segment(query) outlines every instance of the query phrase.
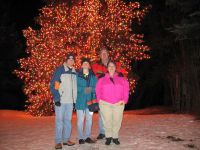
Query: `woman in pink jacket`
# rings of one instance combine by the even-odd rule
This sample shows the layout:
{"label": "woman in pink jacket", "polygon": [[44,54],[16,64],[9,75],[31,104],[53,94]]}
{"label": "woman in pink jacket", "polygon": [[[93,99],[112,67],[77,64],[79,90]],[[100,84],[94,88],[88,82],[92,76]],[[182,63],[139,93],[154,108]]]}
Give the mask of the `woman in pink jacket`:
{"label": "woman in pink jacket", "polygon": [[121,144],[120,143],[118,139],[118,134],[121,127],[122,120],[123,116],[124,107],[127,102],[128,102],[129,90],[129,84],[127,80],[123,77],[119,77],[117,73],[116,72],[116,65],[114,62],[110,61],[108,64],[108,73],[103,77],[98,80],[96,87],[96,93],[97,101],[99,102],[100,110],[102,114],[104,127],[105,127],[106,142],[105,144],[110,146],[111,140],[117,145]]}

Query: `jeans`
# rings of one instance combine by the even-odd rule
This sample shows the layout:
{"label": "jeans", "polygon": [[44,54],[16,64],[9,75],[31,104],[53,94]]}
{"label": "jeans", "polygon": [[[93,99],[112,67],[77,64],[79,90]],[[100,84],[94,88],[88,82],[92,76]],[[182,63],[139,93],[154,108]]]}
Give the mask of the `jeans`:
{"label": "jeans", "polygon": [[98,113],[99,119],[98,118],[99,130],[100,135],[101,134],[105,134],[105,129],[104,128],[102,116],[102,113],[99,109]]}
{"label": "jeans", "polygon": [[55,135],[55,142],[56,144],[68,141],[71,135],[71,131],[72,127],[71,123],[73,108],[73,104],[71,103],[66,103],[68,104],[62,103],[61,102],[61,106],[55,106],[55,116],[56,114],[55,119],[56,128]]}
{"label": "jeans", "polygon": [[[93,113],[94,112],[90,112],[88,108],[84,110],[79,110],[75,111],[77,112],[77,122],[78,138],[81,139],[85,139],[91,136],[92,119]],[[85,136],[83,132],[84,120],[86,117],[85,126]]]}

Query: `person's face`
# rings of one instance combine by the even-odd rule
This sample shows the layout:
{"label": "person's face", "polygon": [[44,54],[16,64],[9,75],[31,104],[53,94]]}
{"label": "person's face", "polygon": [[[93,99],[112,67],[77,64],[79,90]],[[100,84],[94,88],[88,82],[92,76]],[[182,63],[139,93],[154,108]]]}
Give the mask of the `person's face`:
{"label": "person's face", "polygon": [[82,67],[84,69],[89,69],[90,68],[90,64],[87,62],[83,62]]}
{"label": "person's face", "polygon": [[109,56],[108,51],[106,49],[102,49],[100,53],[100,56],[101,60],[108,60]]}
{"label": "person's face", "polygon": [[67,59],[67,65],[69,66],[73,66],[75,61],[74,62],[74,58],[73,57],[69,57],[71,58]]}
{"label": "person's face", "polygon": [[116,66],[112,63],[109,63],[108,66],[108,72],[112,74],[114,74],[116,70]]}

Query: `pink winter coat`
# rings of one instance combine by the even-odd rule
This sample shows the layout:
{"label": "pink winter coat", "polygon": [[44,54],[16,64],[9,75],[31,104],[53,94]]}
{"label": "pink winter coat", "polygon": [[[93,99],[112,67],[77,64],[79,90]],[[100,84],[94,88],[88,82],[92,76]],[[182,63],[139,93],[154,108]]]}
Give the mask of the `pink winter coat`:
{"label": "pink winter coat", "polygon": [[129,92],[129,84],[127,80],[123,77],[120,77],[116,74],[114,74],[113,81],[114,79],[114,83],[112,82],[108,73],[105,76],[99,79],[96,85],[96,95],[97,101],[102,100],[109,103],[114,104],[118,102],[123,100],[126,104],[128,102]]}

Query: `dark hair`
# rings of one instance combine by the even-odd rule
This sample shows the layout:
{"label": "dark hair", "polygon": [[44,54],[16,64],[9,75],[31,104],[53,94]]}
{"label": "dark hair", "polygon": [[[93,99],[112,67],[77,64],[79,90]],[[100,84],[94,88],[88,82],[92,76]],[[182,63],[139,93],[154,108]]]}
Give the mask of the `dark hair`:
{"label": "dark hair", "polygon": [[108,69],[108,65],[111,63],[115,65],[116,68],[116,63],[114,61],[110,60],[107,65],[107,67]]}
{"label": "dark hair", "polygon": [[101,48],[100,46],[99,53],[100,55],[103,50],[104,50],[108,52],[109,54],[109,50],[108,47],[104,46],[102,46]]}

